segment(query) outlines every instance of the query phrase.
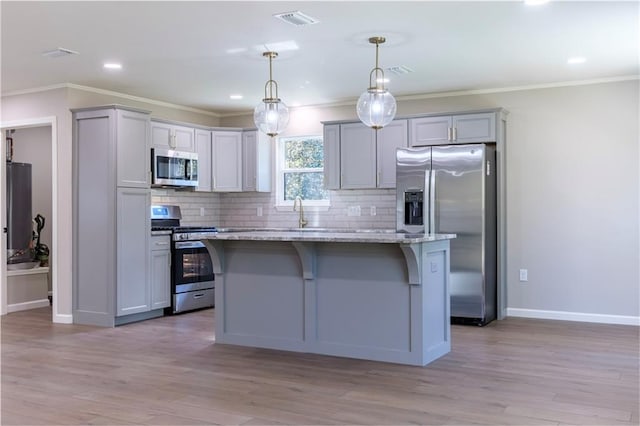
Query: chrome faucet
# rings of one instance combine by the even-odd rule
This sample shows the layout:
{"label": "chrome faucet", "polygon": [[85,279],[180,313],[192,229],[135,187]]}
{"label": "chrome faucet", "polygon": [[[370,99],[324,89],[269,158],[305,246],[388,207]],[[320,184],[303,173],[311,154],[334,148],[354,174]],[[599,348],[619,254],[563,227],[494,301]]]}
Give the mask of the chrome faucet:
{"label": "chrome faucet", "polygon": [[303,228],[308,222],[304,219],[304,212],[302,203],[302,199],[300,196],[296,196],[295,200],[294,201],[293,210],[295,213],[296,209],[296,205],[299,205],[299,228]]}

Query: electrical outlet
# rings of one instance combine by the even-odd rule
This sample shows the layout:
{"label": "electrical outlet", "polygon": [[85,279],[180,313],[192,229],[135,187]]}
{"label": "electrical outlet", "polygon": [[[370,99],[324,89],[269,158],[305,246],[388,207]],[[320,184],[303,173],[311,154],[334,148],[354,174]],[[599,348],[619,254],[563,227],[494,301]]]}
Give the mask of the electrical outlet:
{"label": "electrical outlet", "polygon": [[347,216],[361,216],[361,209],[359,205],[357,206],[349,206],[347,212]]}
{"label": "electrical outlet", "polygon": [[519,272],[519,280],[522,282],[527,282],[528,280],[528,270],[526,269],[520,269]]}
{"label": "electrical outlet", "polygon": [[263,210],[262,206],[258,206],[257,209],[256,213],[258,217],[261,217],[263,214]]}
{"label": "electrical outlet", "polygon": [[371,206],[370,209],[370,216],[375,216],[377,215],[377,211],[376,206]]}

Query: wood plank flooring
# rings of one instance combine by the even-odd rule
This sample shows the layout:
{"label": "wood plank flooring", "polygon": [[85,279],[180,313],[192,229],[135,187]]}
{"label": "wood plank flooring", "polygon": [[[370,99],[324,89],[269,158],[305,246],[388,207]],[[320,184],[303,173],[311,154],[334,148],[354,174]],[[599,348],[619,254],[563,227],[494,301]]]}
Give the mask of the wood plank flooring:
{"label": "wood plank flooring", "polygon": [[545,425],[550,424],[639,425],[639,327],[511,318],[482,327],[452,326],[452,352],[425,368],[214,344],[214,309],[131,324],[112,329],[83,326],[52,324],[50,308],[11,313],[1,319],[1,424],[6,425],[153,424],[163,425],[242,424],[440,424]]}

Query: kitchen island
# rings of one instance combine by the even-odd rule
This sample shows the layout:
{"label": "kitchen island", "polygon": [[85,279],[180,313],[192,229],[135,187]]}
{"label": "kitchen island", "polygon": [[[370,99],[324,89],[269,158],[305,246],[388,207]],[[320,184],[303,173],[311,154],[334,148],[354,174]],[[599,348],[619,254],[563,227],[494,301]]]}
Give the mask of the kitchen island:
{"label": "kitchen island", "polygon": [[390,231],[283,230],[263,229],[220,232],[214,237],[203,240],[211,256],[215,275],[216,343],[222,343],[330,355],[422,366],[450,352],[449,257],[449,240],[456,235],[403,234]]}

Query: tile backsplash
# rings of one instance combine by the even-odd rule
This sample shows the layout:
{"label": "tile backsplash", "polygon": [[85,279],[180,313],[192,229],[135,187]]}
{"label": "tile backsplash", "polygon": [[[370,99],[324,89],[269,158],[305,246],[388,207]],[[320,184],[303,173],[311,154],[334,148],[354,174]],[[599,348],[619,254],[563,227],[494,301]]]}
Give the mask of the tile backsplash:
{"label": "tile backsplash", "polygon": [[[275,207],[275,193],[244,192],[240,193],[202,193],[190,191],[177,191],[169,189],[153,189],[152,194],[152,204],[175,204],[181,207],[183,225],[201,225],[223,227],[298,227],[299,212]],[[304,214],[309,227],[360,229],[396,229],[396,212],[395,189],[377,189],[375,190],[354,190],[330,191],[331,206],[327,208],[304,207]],[[360,211],[360,216],[348,216],[349,207]],[[262,215],[258,216],[259,209]]]}
{"label": "tile backsplash", "polygon": [[220,219],[220,194],[216,193],[173,190],[174,189],[152,189],[152,204],[180,205],[182,216],[181,225],[188,226],[218,226]]}

